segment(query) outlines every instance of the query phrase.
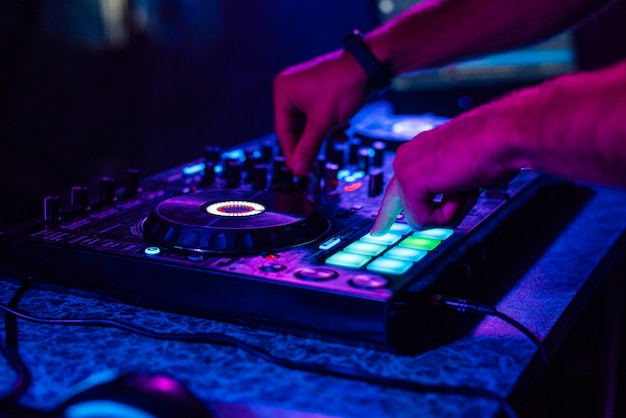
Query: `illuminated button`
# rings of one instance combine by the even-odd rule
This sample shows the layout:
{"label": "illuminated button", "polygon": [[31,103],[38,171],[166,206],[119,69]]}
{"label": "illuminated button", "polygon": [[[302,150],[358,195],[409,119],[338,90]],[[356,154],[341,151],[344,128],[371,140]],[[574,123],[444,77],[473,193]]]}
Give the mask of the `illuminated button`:
{"label": "illuminated button", "polygon": [[202,261],[203,260],[203,256],[200,254],[191,254],[187,256],[188,260],[196,262]]}
{"label": "illuminated button", "polygon": [[369,256],[376,256],[383,252],[387,248],[385,245],[369,243],[361,241],[357,241],[344,248],[345,253],[346,252],[364,255]]}
{"label": "illuminated button", "polygon": [[368,275],[370,274],[362,274],[356,276],[350,280],[350,284],[356,287],[367,289],[377,289],[386,286],[389,282],[389,280],[383,277]]}
{"label": "illuminated button", "polygon": [[393,247],[383,255],[383,258],[390,258],[407,261],[416,262],[422,259],[429,251],[418,249],[409,248],[401,247]]}
{"label": "illuminated button", "polygon": [[428,229],[420,231],[416,231],[413,235],[414,236],[422,237],[431,238],[437,239],[442,241],[446,239],[451,236],[455,232],[451,229],[443,228],[431,228],[433,229]]}
{"label": "illuminated button", "polygon": [[205,164],[203,163],[197,163],[199,164],[195,164],[184,167],[182,170],[184,175],[190,175],[197,174],[201,172],[205,169]]}
{"label": "illuminated button", "polygon": [[334,237],[326,241],[319,246],[319,249],[323,250],[327,250],[333,247],[341,242],[341,239],[337,237]]}
{"label": "illuminated button", "polygon": [[401,247],[419,249],[429,251],[435,249],[442,241],[430,238],[413,236],[409,236],[397,245]]}
{"label": "illuminated button", "polygon": [[389,232],[382,236],[375,237],[368,233],[359,240],[369,243],[385,245],[389,246],[394,244],[403,237],[399,234]]}
{"label": "illuminated button", "polygon": [[304,280],[315,281],[323,281],[333,279],[338,277],[338,273],[333,270],[323,268],[311,267],[305,267],[299,269],[295,272],[295,276],[299,278]]}
{"label": "illuminated button", "polygon": [[379,258],[367,265],[366,269],[372,271],[385,274],[391,274],[400,275],[404,273],[410,269],[413,264],[412,262],[388,258]]}
{"label": "illuminated button", "polygon": [[144,252],[146,255],[150,255],[152,256],[157,255],[161,252],[160,248],[156,247],[147,247],[144,251]]}
{"label": "illuminated button", "polygon": [[412,228],[407,224],[403,223],[399,223],[395,222],[390,228],[390,232],[395,233],[402,234],[400,235],[405,235],[411,232]]}
{"label": "illuminated button", "polygon": [[359,268],[366,264],[372,258],[364,255],[344,252],[340,252],[333,255],[326,259],[326,264],[344,267],[353,268]]}

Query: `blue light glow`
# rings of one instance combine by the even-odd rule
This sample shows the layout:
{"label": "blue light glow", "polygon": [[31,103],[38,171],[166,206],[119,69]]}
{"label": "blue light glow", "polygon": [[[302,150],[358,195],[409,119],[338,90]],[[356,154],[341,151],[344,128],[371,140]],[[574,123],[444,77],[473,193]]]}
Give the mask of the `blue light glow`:
{"label": "blue light glow", "polygon": [[199,164],[195,164],[184,167],[182,170],[184,175],[192,175],[200,173],[205,169],[205,164],[203,163],[197,163]]}
{"label": "blue light glow", "polygon": [[229,151],[225,152],[222,154],[222,158],[226,160],[236,160],[245,161],[245,154],[243,149],[236,149]]}
{"label": "blue light glow", "polygon": [[129,405],[107,400],[94,400],[90,401],[86,401],[73,405],[72,405],[65,409],[64,416],[68,418],[82,418],[105,417],[147,418],[156,418],[154,415]]}

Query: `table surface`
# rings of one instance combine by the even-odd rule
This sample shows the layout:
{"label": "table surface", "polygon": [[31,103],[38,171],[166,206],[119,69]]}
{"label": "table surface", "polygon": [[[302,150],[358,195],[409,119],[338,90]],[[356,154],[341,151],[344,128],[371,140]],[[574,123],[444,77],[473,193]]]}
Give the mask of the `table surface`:
{"label": "table surface", "polygon": [[[134,372],[161,374],[176,378],[218,416],[279,417],[359,417],[496,416],[504,404],[496,398],[509,399],[513,404],[523,396],[523,390],[541,371],[541,361],[536,346],[514,328],[493,317],[481,319],[462,335],[414,355],[402,355],[281,334],[198,318],[61,293],[31,288],[20,299],[18,308],[33,315],[48,318],[108,318],[160,332],[215,332],[227,334],[264,349],[276,356],[303,362],[351,367],[373,375],[416,382],[432,389],[427,391],[409,390],[313,372],[289,369],[258,358],[238,348],[218,345],[155,340],[118,329],[95,327],[39,324],[18,320],[19,351],[32,373],[32,385],[19,402],[23,405],[44,410],[53,408],[69,395],[77,384],[92,376],[111,371],[118,374]],[[500,311],[516,319],[532,331],[543,343],[548,353],[553,354],[603,277],[596,273],[603,262],[617,247],[626,228],[626,192],[604,188],[594,188],[594,193],[584,207],[542,248],[527,248],[532,257],[511,254],[510,271],[502,270],[502,274],[520,275],[499,297],[495,304]],[[15,373],[0,356],[0,393],[6,393],[14,382]],[[0,280],[0,302],[6,304],[19,288],[16,282]],[[458,388],[466,388],[494,395],[468,395]],[[0,324],[0,336],[4,339],[5,325],[4,320]]]}

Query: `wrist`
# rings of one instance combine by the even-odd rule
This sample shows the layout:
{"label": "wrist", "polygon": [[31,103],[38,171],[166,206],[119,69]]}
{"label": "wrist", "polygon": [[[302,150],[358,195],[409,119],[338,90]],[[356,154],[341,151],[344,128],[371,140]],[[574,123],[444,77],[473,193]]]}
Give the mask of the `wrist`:
{"label": "wrist", "polygon": [[391,74],[383,63],[378,58],[374,52],[366,42],[359,31],[356,29],[346,37],[343,42],[345,51],[354,58],[365,75],[368,84],[379,91],[385,91],[391,84]]}

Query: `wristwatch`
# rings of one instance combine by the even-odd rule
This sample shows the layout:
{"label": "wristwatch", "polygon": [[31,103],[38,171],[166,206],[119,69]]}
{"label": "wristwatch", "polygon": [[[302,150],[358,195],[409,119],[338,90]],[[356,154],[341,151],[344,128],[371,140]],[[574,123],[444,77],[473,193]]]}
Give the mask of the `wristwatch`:
{"label": "wristwatch", "polygon": [[345,50],[352,54],[366,74],[368,79],[378,91],[385,91],[391,84],[391,77],[374,55],[366,43],[365,43],[359,30],[355,29],[354,31],[344,38],[343,43]]}

